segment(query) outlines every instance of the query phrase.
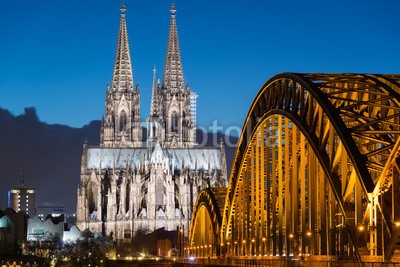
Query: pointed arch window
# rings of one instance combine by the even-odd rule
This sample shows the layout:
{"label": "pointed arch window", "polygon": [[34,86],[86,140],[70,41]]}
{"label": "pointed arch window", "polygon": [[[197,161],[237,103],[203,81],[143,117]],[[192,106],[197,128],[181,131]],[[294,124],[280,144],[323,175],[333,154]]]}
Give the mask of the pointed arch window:
{"label": "pointed arch window", "polygon": [[127,113],[123,110],[120,115],[120,128],[119,126],[120,130],[119,128],[120,131],[124,131],[125,129],[127,119],[126,114]]}
{"label": "pointed arch window", "polygon": [[171,120],[171,132],[178,132],[178,117],[176,113],[174,113],[176,112],[172,113]]}
{"label": "pointed arch window", "polygon": [[162,177],[158,177],[157,179],[156,186],[156,210],[160,209],[158,208],[163,208],[164,204],[164,188],[163,181]]}
{"label": "pointed arch window", "polygon": [[156,130],[157,132],[156,123],[157,122],[152,122],[152,134],[151,132],[152,136],[152,137],[156,137],[157,135]]}

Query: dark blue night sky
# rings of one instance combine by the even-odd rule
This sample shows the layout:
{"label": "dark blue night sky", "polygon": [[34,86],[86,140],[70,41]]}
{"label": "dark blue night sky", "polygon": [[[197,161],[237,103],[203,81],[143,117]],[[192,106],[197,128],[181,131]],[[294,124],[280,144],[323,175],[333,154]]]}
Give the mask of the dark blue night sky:
{"label": "dark blue night sky", "polygon": [[[259,88],[269,77],[281,72],[343,72],[400,73],[400,40],[399,1],[373,1],[369,0],[341,1],[277,1],[255,0],[238,1],[218,0],[176,0],[177,19],[185,80],[198,95],[198,124],[207,127],[215,120],[226,127],[232,125],[241,126],[251,103]],[[100,119],[104,111],[105,86],[111,80],[120,16],[120,1],[95,1],[23,0],[17,1],[1,0],[0,8],[0,106],[18,115],[27,105],[36,107],[40,119],[49,123],[57,123],[80,127],[95,119]],[[148,115],[149,111],[153,64],[157,66],[159,79],[162,75],[169,25],[171,0],[152,0],[140,1],[126,0],[127,20],[135,80],[141,87],[142,98],[141,115],[144,121]]]}

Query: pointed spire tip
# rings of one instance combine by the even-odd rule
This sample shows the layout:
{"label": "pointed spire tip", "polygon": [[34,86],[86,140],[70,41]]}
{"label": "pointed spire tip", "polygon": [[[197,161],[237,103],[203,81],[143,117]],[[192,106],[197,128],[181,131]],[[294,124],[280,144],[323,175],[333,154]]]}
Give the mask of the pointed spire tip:
{"label": "pointed spire tip", "polygon": [[121,7],[120,9],[122,14],[125,14],[126,9],[125,6],[124,2],[122,2]]}
{"label": "pointed spire tip", "polygon": [[176,11],[175,5],[173,0],[172,3],[171,10],[170,11],[172,15],[175,15]]}

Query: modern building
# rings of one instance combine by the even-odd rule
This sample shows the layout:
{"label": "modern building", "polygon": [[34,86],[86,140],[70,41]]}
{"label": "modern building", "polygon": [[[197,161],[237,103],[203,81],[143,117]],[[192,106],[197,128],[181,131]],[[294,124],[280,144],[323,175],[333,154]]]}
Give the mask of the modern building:
{"label": "modern building", "polygon": [[22,211],[26,212],[30,217],[36,216],[35,198],[36,200],[35,193],[36,195],[35,189],[31,188],[28,188],[25,184],[25,178],[24,174],[20,174],[20,181],[19,185],[15,188],[10,190],[8,193],[8,207],[16,211],[17,212]]}
{"label": "modern building", "polygon": [[28,219],[27,232],[27,241],[39,241],[41,242],[52,241],[56,238],[65,242],[74,242],[82,236],[82,233],[76,225],[73,225],[69,228],[66,222],[65,224],[65,219],[64,215],[55,216],[49,215],[44,219],[42,219],[38,216],[33,217]]}
{"label": "modern building", "polygon": [[105,111],[100,132],[100,145],[96,147],[89,147],[84,143],[81,164],[81,175],[78,189],[77,214],[77,226],[82,230],[87,228],[92,232],[101,232],[106,235],[112,235],[118,240],[130,240],[136,233],[150,232],[163,227],[167,232],[183,226],[186,232],[189,227],[192,211],[198,192],[205,187],[223,187],[227,185],[226,158],[223,146],[216,148],[198,147],[195,138],[195,97],[187,84],[185,86],[182,66],[176,20],[176,8],[172,5],[167,49],[162,83],[157,82],[156,72],[154,69],[150,115],[147,119],[147,135],[142,140],[142,127],[140,113],[140,87],[134,83],[126,20],[126,9],[122,4],[120,24],[112,82],[106,89]]}
{"label": "modern building", "polygon": [[18,253],[22,249],[22,245],[27,239],[27,228],[28,216],[24,211],[16,212],[12,208],[8,208],[4,211],[0,210],[0,259],[2,255],[14,255]]}
{"label": "modern building", "polygon": [[27,241],[50,241],[54,239],[54,238],[58,238],[62,240],[63,236],[64,228],[64,216],[62,215],[57,217],[53,217],[50,215],[44,220],[43,220],[37,216],[33,217],[34,218],[29,218],[28,222],[27,237]]}
{"label": "modern building", "polygon": [[[190,95],[190,108],[191,120],[194,127],[195,128],[196,128],[197,118],[196,112],[197,108],[197,98],[198,96],[196,92],[192,91]],[[196,137],[196,132],[195,130],[194,137],[195,139]]]}
{"label": "modern building", "polygon": [[45,218],[49,215],[50,215],[53,217],[57,217],[66,213],[66,209],[65,205],[54,204],[50,203],[42,203],[42,204],[37,206],[36,209],[36,213],[40,219],[41,218],[43,220]]}
{"label": "modern building", "polygon": [[56,204],[45,202],[46,203],[42,203],[36,207],[36,213],[39,218],[43,220],[48,216],[57,217],[62,215],[64,216],[64,220],[68,225],[69,226],[75,225],[76,223],[76,211],[72,212],[68,211],[65,205],[60,204]]}

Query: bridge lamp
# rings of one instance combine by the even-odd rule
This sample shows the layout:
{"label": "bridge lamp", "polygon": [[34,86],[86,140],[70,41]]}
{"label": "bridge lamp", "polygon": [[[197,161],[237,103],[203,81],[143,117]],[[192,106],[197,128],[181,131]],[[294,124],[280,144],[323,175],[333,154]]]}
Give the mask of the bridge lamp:
{"label": "bridge lamp", "polygon": [[266,241],[266,237],[263,237],[262,240],[264,243]]}
{"label": "bridge lamp", "polygon": [[290,239],[293,239],[294,238],[294,234],[292,233],[290,233],[289,236]]}
{"label": "bridge lamp", "polygon": [[364,232],[365,228],[366,227],[362,224],[360,224],[359,226],[358,224],[357,230],[360,232]]}
{"label": "bridge lamp", "polygon": [[246,240],[243,240],[242,243],[245,244],[246,242]]}
{"label": "bridge lamp", "polygon": [[211,246],[213,245],[209,245],[209,248],[213,247]]}
{"label": "bridge lamp", "polygon": [[400,227],[400,221],[395,221],[394,223],[396,227]]}
{"label": "bridge lamp", "polygon": [[253,244],[255,241],[254,237],[251,241]]}
{"label": "bridge lamp", "polygon": [[222,241],[220,245],[223,247],[224,245],[224,243]]}
{"label": "bridge lamp", "polygon": [[230,244],[230,242],[227,242],[228,247]]}
{"label": "bridge lamp", "polygon": [[307,231],[306,234],[307,237],[311,237],[312,234],[311,231]]}

